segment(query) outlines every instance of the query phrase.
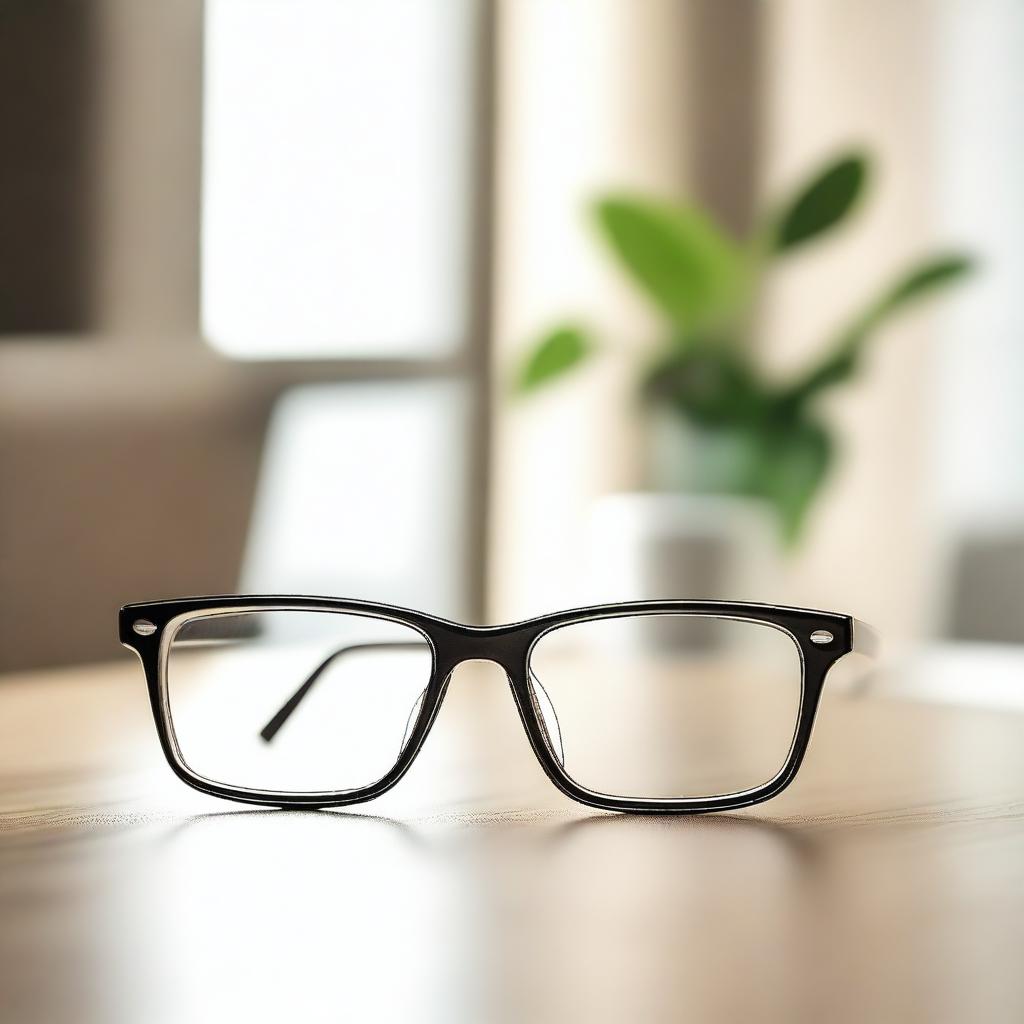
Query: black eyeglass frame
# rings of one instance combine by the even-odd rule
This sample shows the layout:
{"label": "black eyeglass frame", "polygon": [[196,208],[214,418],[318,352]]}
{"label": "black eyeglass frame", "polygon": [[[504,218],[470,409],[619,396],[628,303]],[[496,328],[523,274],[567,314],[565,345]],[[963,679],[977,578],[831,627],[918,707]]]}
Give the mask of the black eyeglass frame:
{"label": "black eyeglass frame", "polygon": [[[878,639],[871,627],[845,614],[755,603],[690,600],[660,600],[611,603],[556,612],[508,625],[488,626],[465,625],[414,610],[373,602],[328,597],[231,595],[186,598],[124,605],[119,612],[119,641],[138,655],[143,665],[160,744],[170,767],[183,782],[204,793],[239,802],[288,808],[319,808],[357,804],[377,798],[397,784],[415,761],[441,706],[453,671],[464,661],[483,660],[498,664],[507,674],[521,720],[535,754],[550,781],[568,798],[595,808],[625,812],[687,814],[737,809],[766,801],[783,791],[795,778],[806,752],[828,670],[842,657],[853,652],[874,655]],[[800,654],[802,681],[797,725],[785,764],[772,779],[757,788],[711,797],[667,799],[614,796],[586,789],[572,779],[550,749],[530,688],[530,654],[540,637],[563,626],[611,618],[672,613],[720,618],[769,625],[792,637]],[[200,776],[187,766],[177,746],[167,697],[166,666],[172,638],[188,620],[214,615],[271,611],[310,611],[344,613],[392,621],[418,631],[431,649],[432,667],[419,715],[393,768],[373,784],[355,789],[296,793],[229,786]]]}

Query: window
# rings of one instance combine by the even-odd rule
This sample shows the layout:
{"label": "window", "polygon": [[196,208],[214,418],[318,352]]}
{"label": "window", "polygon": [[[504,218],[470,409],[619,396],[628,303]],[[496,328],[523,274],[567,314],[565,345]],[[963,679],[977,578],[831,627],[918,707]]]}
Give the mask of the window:
{"label": "window", "polygon": [[[481,251],[480,198],[487,190],[482,123],[487,114],[489,24],[479,0],[375,0],[374,4],[333,0],[207,0],[206,28],[201,318],[204,336],[220,352],[234,359],[292,365],[309,360],[308,384],[283,394],[272,420],[243,583],[255,589],[332,593],[423,605],[453,615],[467,614],[482,592],[482,551],[471,550],[480,510],[470,507],[480,493],[485,402],[484,296],[488,253]],[[402,552],[422,550],[418,536],[440,538],[427,564]]]}
{"label": "window", "polygon": [[221,351],[240,358],[362,357],[419,356],[450,353],[466,335],[471,152],[473,5],[471,0],[380,0],[371,3],[312,0],[210,0],[207,22],[205,103],[202,316],[205,335]]}
{"label": "window", "polygon": [[1019,131],[1020,110],[1024,100],[1024,69],[1019,58],[1024,44],[1024,8],[1014,0],[981,0],[975,3],[945,3],[940,6],[941,42],[937,99],[940,130],[937,162],[945,233],[969,246],[979,256],[980,272],[948,317],[939,364],[935,446],[938,493],[953,573],[946,627],[956,639],[1024,643],[1024,626],[1017,597],[1024,565],[1024,478],[1019,469],[1024,443],[1024,405],[1019,398],[1024,381],[1023,318],[1019,298],[1024,262],[1020,241],[1024,226],[1024,150]]}

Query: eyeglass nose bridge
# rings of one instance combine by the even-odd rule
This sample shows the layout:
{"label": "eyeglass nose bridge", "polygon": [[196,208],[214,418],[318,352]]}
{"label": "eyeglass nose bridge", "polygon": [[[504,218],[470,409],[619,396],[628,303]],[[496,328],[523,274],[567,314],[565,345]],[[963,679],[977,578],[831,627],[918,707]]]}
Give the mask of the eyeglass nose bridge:
{"label": "eyeglass nose bridge", "polygon": [[[548,692],[527,662],[529,649],[535,637],[533,632],[467,627],[456,634],[434,638],[438,659],[435,671],[444,690],[457,668],[466,663],[489,664],[501,669],[507,677],[513,695],[518,705],[524,699],[528,702],[533,720],[545,745],[560,765],[564,765],[564,752],[562,734],[558,717]],[[525,686],[524,697],[520,693],[519,681]]]}
{"label": "eyeglass nose bridge", "polygon": [[446,680],[461,665],[468,662],[483,662],[493,664],[505,671],[512,680],[520,677],[523,673],[532,635],[525,631],[509,631],[493,627],[460,627],[458,631],[446,631],[433,637],[437,659],[436,671],[439,679]]}

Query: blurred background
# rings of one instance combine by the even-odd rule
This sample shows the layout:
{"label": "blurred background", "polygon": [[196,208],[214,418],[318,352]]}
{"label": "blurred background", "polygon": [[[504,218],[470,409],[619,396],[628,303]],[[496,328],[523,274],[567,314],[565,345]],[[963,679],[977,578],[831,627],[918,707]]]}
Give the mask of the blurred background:
{"label": "blurred background", "polygon": [[[1024,97],[1024,8],[1014,0],[384,0],[371,4],[280,0],[3,0],[0,4],[0,211],[0,670],[26,669],[116,658],[114,611],[125,601],[236,591],[333,594],[406,604],[469,621],[503,621],[589,601],[649,596],[755,599],[851,612],[876,624],[897,654],[951,664],[967,646],[1007,665],[1024,638],[1024,354],[1017,289],[1024,278],[1024,154],[1016,124]],[[697,421],[665,425],[638,381],[666,342],[666,297],[657,284],[688,251],[642,249],[632,267],[593,204],[613,194],[701,213],[721,245],[758,268],[739,334],[743,362],[777,391],[844,336],[835,332],[921,260],[965,253],[974,269],[877,326],[853,373],[815,399],[814,424],[828,435],[827,467],[778,486],[814,491],[796,537],[780,538],[770,503],[716,475],[725,456]],[[771,240],[787,205],[847,153],[866,175],[830,230],[774,258]],[[513,385],[543,337],[569,323],[549,357],[568,362],[593,345],[595,356],[524,394]]]}

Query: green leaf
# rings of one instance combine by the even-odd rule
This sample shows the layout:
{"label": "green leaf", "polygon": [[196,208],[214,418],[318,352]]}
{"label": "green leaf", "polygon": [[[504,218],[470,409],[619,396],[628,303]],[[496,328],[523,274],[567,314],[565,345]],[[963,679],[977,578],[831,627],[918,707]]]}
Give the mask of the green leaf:
{"label": "green leaf", "polygon": [[775,508],[783,541],[789,547],[794,546],[801,536],[809,510],[828,474],[834,455],[834,445],[826,428],[812,421],[800,420],[792,423],[785,428],[762,436],[762,447],[755,492],[770,502]]}
{"label": "green leaf", "polygon": [[735,310],[743,289],[744,268],[738,249],[709,218],[694,208],[684,208],[621,196],[611,196],[598,201],[595,211],[600,228],[623,267],[673,324],[690,328],[707,323]]}
{"label": "green leaf", "polygon": [[529,353],[518,374],[514,389],[521,394],[527,394],[560,377],[587,359],[597,347],[583,328],[573,325],[561,325],[545,335]]}
{"label": "green leaf", "polygon": [[839,336],[827,355],[800,378],[787,391],[784,398],[791,403],[803,402],[827,388],[846,381],[856,374],[871,335],[888,319],[914,303],[959,281],[973,270],[973,262],[964,254],[948,254],[926,260],[906,272],[892,285],[866,307]]}
{"label": "green leaf", "polygon": [[834,458],[834,445],[830,434],[824,426],[806,417],[791,417],[779,420],[768,418],[711,425],[698,423],[686,410],[679,408],[689,426],[696,426],[700,440],[693,448],[688,469],[682,476],[689,488],[702,493],[726,493],[761,499],[774,510],[780,535],[787,547],[792,547],[800,538],[809,512],[828,474]]}
{"label": "green leaf", "polygon": [[851,153],[834,160],[816,173],[785,206],[773,233],[772,249],[777,252],[788,251],[828,231],[844,219],[854,207],[865,186],[868,175],[868,160],[863,154]]}
{"label": "green leaf", "polygon": [[905,273],[898,281],[873,302],[863,314],[857,318],[847,332],[848,336],[862,339],[881,324],[885,319],[912,303],[965,277],[973,268],[973,261],[964,254],[953,253],[926,260]]}
{"label": "green leaf", "polygon": [[650,399],[666,405],[680,413],[696,427],[735,427],[761,420],[768,394],[737,346],[725,339],[690,338],[687,345],[674,347],[650,369],[643,383],[644,394]]}

